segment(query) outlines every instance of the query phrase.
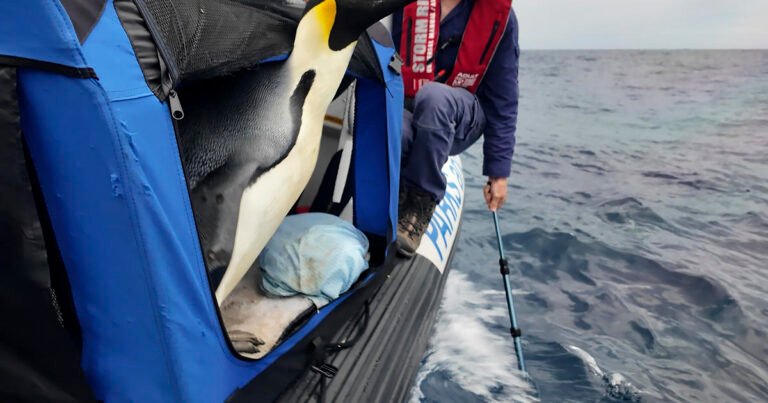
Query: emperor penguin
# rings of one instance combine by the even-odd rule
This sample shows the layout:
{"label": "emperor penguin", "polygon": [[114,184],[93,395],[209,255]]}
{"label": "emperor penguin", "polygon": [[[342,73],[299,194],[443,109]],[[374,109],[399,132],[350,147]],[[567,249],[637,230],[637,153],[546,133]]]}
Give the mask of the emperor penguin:
{"label": "emperor penguin", "polygon": [[220,305],[251,267],[294,204],[307,184],[316,164],[325,114],[345,74],[358,38],[366,28],[413,0],[309,0],[298,25],[291,54],[284,63],[267,63],[254,69],[192,87],[181,93],[185,106],[185,118],[180,121],[182,154],[204,255],[210,270],[225,269],[215,294]]}

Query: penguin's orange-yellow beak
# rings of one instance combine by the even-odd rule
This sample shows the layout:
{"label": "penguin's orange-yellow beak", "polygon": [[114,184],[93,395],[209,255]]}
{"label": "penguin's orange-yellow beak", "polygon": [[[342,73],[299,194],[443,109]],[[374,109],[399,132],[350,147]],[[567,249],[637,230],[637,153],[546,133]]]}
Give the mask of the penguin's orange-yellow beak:
{"label": "penguin's orange-yellow beak", "polygon": [[327,42],[332,28],[335,21],[337,9],[335,0],[324,0],[312,9],[313,16],[316,20],[318,25],[321,29],[323,35],[323,39]]}

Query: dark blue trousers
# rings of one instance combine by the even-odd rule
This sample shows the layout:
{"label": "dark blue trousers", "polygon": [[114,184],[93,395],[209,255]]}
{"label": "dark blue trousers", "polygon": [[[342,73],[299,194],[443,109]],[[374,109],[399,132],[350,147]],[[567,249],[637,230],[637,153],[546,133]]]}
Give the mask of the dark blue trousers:
{"label": "dark blue trousers", "polygon": [[414,98],[413,114],[406,110],[404,116],[402,140],[401,183],[407,188],[414,188],[430,194],[437,202],[443,199],[446,187],[446,181],[440,170],[451,155],[459,154],[471,146],[481,135],[485,126],[485,116],[478,100],[474,95],[465,89],[451,87],[444,84],[431,82],[422,87]]}

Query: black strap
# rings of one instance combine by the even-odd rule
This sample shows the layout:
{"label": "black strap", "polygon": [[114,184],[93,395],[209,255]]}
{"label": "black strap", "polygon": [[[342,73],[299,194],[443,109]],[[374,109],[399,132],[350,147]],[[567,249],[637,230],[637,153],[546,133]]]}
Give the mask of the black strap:
{"label": "black strap", "polygon": [[361,310],[386,281],[396,264],[396,254],[394,250],[390,250],[385,261],[379,266],[375,276],[368,282],[364,284],[360,283],[351,291],[349,297],[329,314],[313,332],[298,343],[288,352],[279,358],[263,372],[243,387],[233,392],[227,402],[248,402],[253,400],[253,396],[259,396],[265,401],[275,400],[286,391],[286,388],[320,361],[324,362],[329,344],[325,341],[337,333],[339,329]]}
{"label": "black strap", "polygon": [[89,67],[79,68],[50,62],[14,56],[0,55],[0,66],[5,66],[25,68],[36,69],[69,76],[75,78],[90,79],[88,78],[98,79],[98,77],[93,69]]}
{"label": "black strap", "polygon": [[353,337],[350,338],[343,341],[336,342],[332,342],[326,347],[326,351],[331,354],[339,352],[352,347],[363,337],[368,327],[370,320],[370,299],[365,301],[362,315],[355,325],[356,331]]}
{"label": "black strap", "polygon": [[327,383],[337,375],[339,368],[327,362],[329,357],[339,352],[352,347],[363,337],[368,327],[370,319],[370,299],[365,301],[363,313],[355,324],[356,331],[353,337],[343,341],[337,342],[325,343],[321,337],[317,337],[312,341],[314,363],[311,367],[312,371],[320,375],[318,386],[314,389],[313,393],[317,398],[318,402],[322,403],[326,401],[326,393]]}
{"label": "black strap", "polygon": [[316,196],[310,208],[310,212],[322,212],[339,216],[347,205],[348,205],[353,195],[354,186],[352,178],[354,178],[354,163],[349,167],[349,171],[342,195],[340,204],[332,202],[335,183],[339,168],[342,152],[338,150],[333,156],[329,162]]}

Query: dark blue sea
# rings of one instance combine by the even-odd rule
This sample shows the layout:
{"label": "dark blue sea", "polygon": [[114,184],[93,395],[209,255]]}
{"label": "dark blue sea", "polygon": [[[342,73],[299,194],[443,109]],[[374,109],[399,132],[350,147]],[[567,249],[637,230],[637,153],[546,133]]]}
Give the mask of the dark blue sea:
{"label": "dark blue sea", "polygon": [[522,54],[518,139],[508,204],[501,213],[503,242],[510,258],[515,302],[524,335],[523,343],[531,380],[519,376],[511,340],[491,218],[482,202],[481,145],[477,144],[464,155],[467,202],[461,234],[438,321],[411,397],[413,401],[434,402],[538,401],[551,402],[768,402],[768,51],[529,51]]}

